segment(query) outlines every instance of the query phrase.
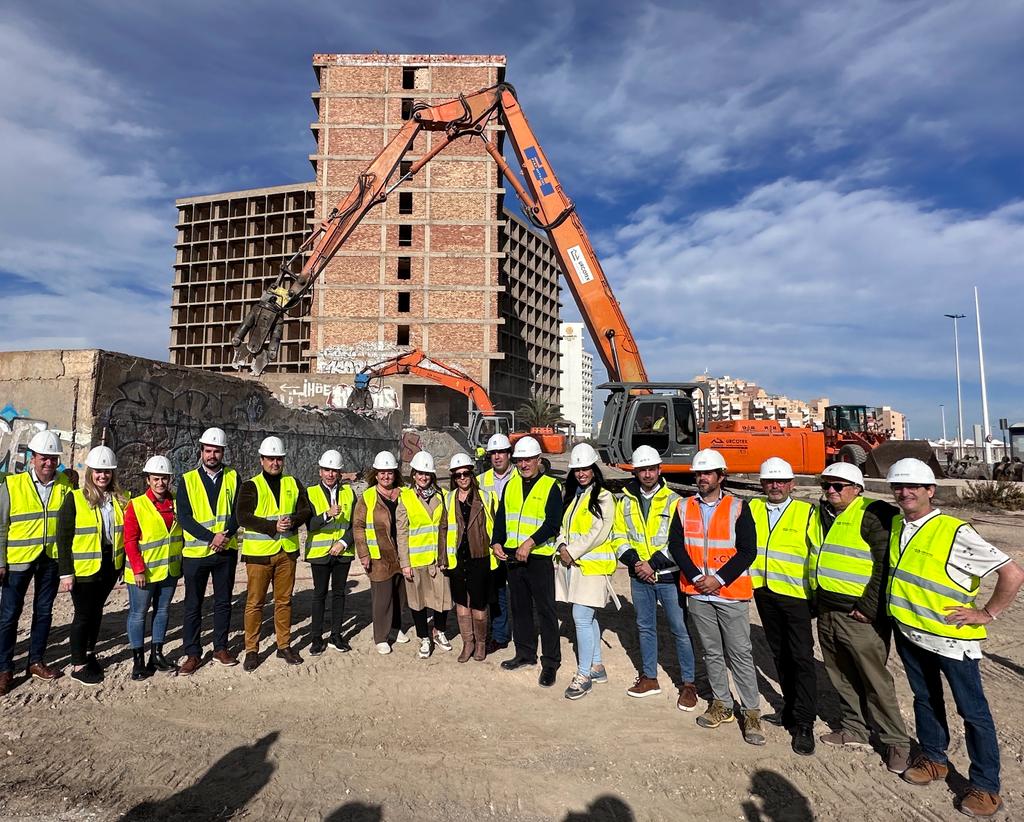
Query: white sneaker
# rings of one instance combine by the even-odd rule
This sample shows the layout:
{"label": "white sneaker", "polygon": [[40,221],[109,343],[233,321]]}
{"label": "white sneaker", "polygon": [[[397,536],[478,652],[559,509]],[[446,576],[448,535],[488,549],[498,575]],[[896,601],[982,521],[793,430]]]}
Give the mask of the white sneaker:
{"label": "white sneaker", "polygon": [[453,649],[450,641],[444,633],[439,632],[435,635],[434,640],[439,648],[444,651],[450,651]]}
{"label": "white sneaker", "polygon": [[399,630],[395,640],[397,644],[404,644],[409,642],[410,640],[409,636],[403,630]]}
{"label": "white sneaker", "polygon": [[426,659],[430,657],[432,652],[432,644],[430,638],[425,638],[421,640],[418,655],[419,659]]}
{"label": "white sneaker", "polygon": [[386,642],[376,643],[376,649],[379,654],[384,655],[391,653],[392,649],[389,643]]}

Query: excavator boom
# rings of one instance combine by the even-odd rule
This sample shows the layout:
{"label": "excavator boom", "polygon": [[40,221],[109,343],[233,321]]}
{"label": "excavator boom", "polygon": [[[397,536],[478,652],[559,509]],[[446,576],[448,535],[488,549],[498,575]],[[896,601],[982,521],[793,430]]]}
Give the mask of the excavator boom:
{"label": "excavator boom", "polygon": [[400,374],[409,374],[427,379],[461,393],[473,401],[479,411],[486,415],[494,414],[494,406],[484,388],[470,376],[452,366],[430,358],[421,350],[417,349],[369,366],[360,371],[356,376],[354,389],[349,398],[348,408],[365,409],[372,408],[372,403],[368,403],[366,394],[370,380]]}

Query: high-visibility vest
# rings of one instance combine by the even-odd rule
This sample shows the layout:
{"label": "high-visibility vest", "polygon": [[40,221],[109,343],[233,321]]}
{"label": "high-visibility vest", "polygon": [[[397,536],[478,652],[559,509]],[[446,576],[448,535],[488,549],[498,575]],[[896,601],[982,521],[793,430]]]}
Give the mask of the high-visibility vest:
{"label": "high-visibility vest", "polygon": [[[551,489],[557,488],[558,482],[545,473],[537,478],[525,499],[523,497],[523,479],[518,472],[506,484],[503,495],[506,530],[505,550],[515,551],[526,539],[531,537],[544,523],[546,505]],[[535,546],[531,553],[540,556],[553,556],[555,548],[555,534],[546,541]]]}
{"label": "high-visibility vest", "polygon": [[[257,490],[258,497],[254,516],[276,522],[285,516],[292,516],[296,510],[299,492],[298,484],[293,476],[281,475],[279,495],[280,499],[276,500],[262,472],[251,479]],[[283,550],[292,554],[299,550],[299,539],[296,528],[290,532],[271,536],[255,531],[246,531],[242,543],[242,556],[272,556]]]}
{"label": "high-visibility vest", "polygon": [[[612,535],[613,547],[617,558],[621,558],[627,550],[635,550],[641,559],[646,562],[658,551],[671,560],[667,547],[670,525],[681,496],[670,490],[664,482],[651,499],[646,521],[643,517],[641,502],[627,489],[617,503]],[[665,572],[677,571],[678,567],[673,561],[671,566],[659,570]]]}
{"label": "high-visibility vest", "polygon": [[[725,493],[712,513],[706,532],[697,496],[690,497],[676,509],[683,523],[685,546],[690,559],[706,575],[713,575],[736,555],[736,523],[742,512],[742,500]],[[748,600],[754,595],[749,571],[744,570],[742,574],[728,584],[721,587],[713,596],[733,600]],[[695,585],[680,574],[680,588],[686,595],[701,595]]]}
{"label": "high-visibility vest", "polygon": [[[92,508],[81,490],[72,490],[75,506],[75,529],[72,547],[74,566],[74,575],[79,578],[91,576],[99,572],[102,564],[102,541],[103,521],[100,507]],[[112,548],[112,556],[115,568],[119,570],[123,567],[125,559],[123,533],[124,510],[117,497],[111,496],[113,519],[111,536]]]}
{"label": "high-visibility vest", "polygon": [[[224,467],[222,471],[222,479],[217,500],[216,513],[211,509],[209,498],[198,468],[183,474],[183,481],[186,494],[190,504],[193,518],[197,524],[216,534],[225,531],[236,496],[238,482],[237,471]],[[214,553],[207,542],[183,529],[184,547],[183,556],[190,558],[201,558],[209,556]],[[225,549],[236,549],[238,541],[237,536],[232,536],[226,544]]]}
{"label": "high-visibility vest", "polygon": [[[563,515],[563,530],[570,539],[587,534],[593,525],[594,516],[588,507],[593,488],[592,484],[575,498],[573,502]],[[617,566],[617,559],[610,533],[608,538],[577,559],[576,563],[584,575],[609,575],[614,573]],[[611,494],[606,489],[602,489],[600,495]]]}
{"label": "high-visibility vest", "polygon": [[[131,504],[141,531],[138,547],[145,567],[144,580],[147,584],[161,581],[167,578],[180,576],[183,545],[182,531],[177,519],[173,519],[169,530],[162,516],[148,496],[144,494],[132,499]],[[124,581],[129,584],[134,584],[136,578],[129,564],[125,564]]]}
{"label": "high-visibility vest", "polygon": [[56,473],[47,503],[44,507],[30,471],[8,476],[6,482],[10,499],[10,522],[7,544],[7,563],[12,566],[31,563],[45,551],[47,558],[57,558],[56,536],[57,516],[65,498],[73,489],[65,474]]}
{"label": "high-visibility vest", "polygon": [[[338,516],[324,524],[321,528],[314,531],[307,529],[306,550],[305,560],[319,558],[327,555],[334,543],[343,538],[351,522],[355,497],[354,492],[349,484],[338,486],[337,494]],[[307,495],[315,515],[323,515],[330,507],[330,501],[321,484],[307,487]],[[352,558],[355,554],[354,545],[349,544],[338,556]]]}
{"label": "high-visibility vest", "polygon": [[762,498],[754,498],[749,504],[756,528],[757,536],[758,554],[749,571],[754,589],[764,587],[776,593],[800,599],[808,599],[810,590],[809,570],[810,550],[809,525],[813,507],[805,501],[790,500],[774,527],[770,528],[766,501]]}
{"label": "high-visibility vest", "polygon": [[432,512],[426,508],[416,491],[407,487],[401,490],[399,499],[408,514],[408,544],[410,567],[422,567],[437,563],[440,532],[440,524],[445,514],[445,507],[442,495],[438,494],[439,503]]}
{"label": "high-visibility vest", "polygon": [[[487,494],[492,506],[492,516],[496,511],[502,495],[497,490],[495,478],[495,470],[492,468],[477,476],[477,481],[481,490]],[[506,482],[511,481],[511,476],[517,476],[518,472],[516,468],[510,468],[511,475]]]}
{"label": "high-visibility vest", "polygon": [[814,544],[819,547],[815,551],[812,587],[839,594],[855,597],[861,596],[871,578],[874,565],[870,547],[861,534],[863,516],[869,501],[861,496],[853,499],[848,507],[838,515],[825,535],[819,510],[816,506],[811,518],[811,533]]}
{"label": "high-visibility vest", "polygon": [[979,591],[981,579],[971,576],[970,588],[964,588],[949,576],[946,566],[958,530],[968,524],[963,521],[940,513],[924,523],[912,537],[901,553],[900,540],[904,519],[902,515],[895,516],[890,539],[890,572],[887,600],[888,613],[897,621],[911,628],[939,636],[968,640],[985,640],[987,633],[985,625],[965,625],[961,627],[945,622],[949,607],[971,607]]}
{"label": "high-visibility vest", "polygon": [[369,487],[363,493],[362,497],[365,503],[366,507],[365,537],[369,554],[371,559],[381,560],[381,555],[374,522],[374,515],[375,507],[378,495],[375,487]]}
{"label": "high-visibility vest", "polygon": [[[446,550],[447,560],[447,568],[452,569],[457,566],[458,529],[456,509],[458,502],[457,491],[445,491],[445,505],[447,512]],[[491,571],[498,567],[498,561],[490,549],[490,539],[493,532],[494,511],[493,494],[489,494],[479,487],[478,492],[484,511]]]}

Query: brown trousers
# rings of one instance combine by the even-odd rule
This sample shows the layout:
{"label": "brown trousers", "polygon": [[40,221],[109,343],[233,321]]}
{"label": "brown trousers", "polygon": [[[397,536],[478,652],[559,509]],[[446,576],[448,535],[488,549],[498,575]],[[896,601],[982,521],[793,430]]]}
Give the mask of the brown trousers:
{"label": "brown trousers", "polygon": [[244,614],[245,652],[258,652],[263,609],[269,586],[273,584],[274,620],[278,650],[288,648],[290,643],[291,623],[291,600],[294,584],[298,553],[288,553],[282,550],[272,557],[269,564],[247,563],[247,598]]}

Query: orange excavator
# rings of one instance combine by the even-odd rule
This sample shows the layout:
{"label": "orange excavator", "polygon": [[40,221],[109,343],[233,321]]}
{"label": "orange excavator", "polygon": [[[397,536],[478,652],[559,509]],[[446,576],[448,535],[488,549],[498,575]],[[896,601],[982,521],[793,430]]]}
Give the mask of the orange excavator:
{"label": "orange excavator", "polygon": [[[546,232],[566,280],[611,381],[598,387],[609,391],[597,445],[604,461],[627,468],[634,447],[646,443],[661,453],[665,473],[688,473],[693,455],[699,448],[712,447],[722,450],[733,472],[755,471],[767,456],[783,456],[800,472],[819,472],[825,463],[823,434],[803,429],[782,429],[777,423],[764,421],[710,422],[708,390],[699,383],[649,381],[636,341],[606,278],[572,200],[565,193],[523,113],[512,85],[503,83],[434,106],[415,102],[410,118],[359,177],[351,191],[314,230],[238,328],[233,338],[236,368],[250,364],[256,374],[277,357],[283,330],[281,319],[301,299],[365,215],[457,139],[479,139],[522,202],[524,213],[537,229]],[[438,132],[430,150],[391,181],[420,131]],[[523,174],[520,180],[485,130],[493,123],[503,127]]]}

